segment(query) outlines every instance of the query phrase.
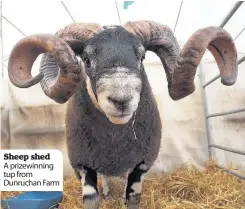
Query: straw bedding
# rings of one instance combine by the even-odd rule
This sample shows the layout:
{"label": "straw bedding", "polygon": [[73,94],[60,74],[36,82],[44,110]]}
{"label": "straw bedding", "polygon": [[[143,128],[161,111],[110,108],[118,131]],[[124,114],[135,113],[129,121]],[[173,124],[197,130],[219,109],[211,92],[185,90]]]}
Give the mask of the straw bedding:
{"label": "straw bedding", "polygon": [[[149,177],[144,180],[143,187],[142,199],[140,208],[145,209],[223,209],[245,209],[245,182],[215,167],[214,162],[212,161],[208,161],[203,172],[194,168],[191,169],[184,166],[177,169],[174,173],[160,177]],[[81,200],[81,189],[80,182],[74,177],[64,181],[64,198],[59,208],[62,209],[82,209]],[[123,191],[124,181],[119,179],[110,179],[109,185],[111,189],[111,198],[108,200],[102,200],[100,208],[103,209],[120,209],[125,208],[123,205],[123,200],[121,199]],[[2,198],[6,198],[18,194],[18,192],[2,192]],[[99,187],[101,183],[99,180]]]}

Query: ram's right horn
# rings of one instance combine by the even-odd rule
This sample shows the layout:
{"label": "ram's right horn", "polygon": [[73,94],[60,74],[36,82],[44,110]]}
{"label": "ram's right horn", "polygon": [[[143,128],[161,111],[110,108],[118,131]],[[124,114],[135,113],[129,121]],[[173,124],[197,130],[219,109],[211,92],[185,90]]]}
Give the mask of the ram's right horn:
{"label": "ram's right horn", "polygon": [[[13,49],[10,56],[8,65],[8,69],[9,77],[12,83],[16,86],[22,88],[27,88],[38,83],[41,81],[46,84],[42,86],[45,93],[47,95],[51,98],[60,103],[65,102],[74,92],[76,84],[80,82],[80,70],[77,59],[74,53],[67,43],[63,40],[57,36],[53,35],[32,35],[24,38],[17,43]],[[36,77],[32,77],[31,73],[31,69],[34,62],[40,53],[50,53],[44,55],[43,59],[45,59],[45,56],[52,56],[60,68],[59,72],[55,71],[49,72],[51,71],[41,71]]]}
{"label": "ram's right horn", "polygon": [[[45,94],[52,99],[59,103],[65,103],[74,93],[76,89],[82,81],[81,69],[76,56],[82,49],[82,45],[95,34],[102,30],[101,26],[97,24],[73,23],[60,30],[54,35],[45,34],[31,35],[22,39],[16,44],[11,53],[8,66],[9,78],[14,85],[21,88],[27,88],[40,82],[40,83]],[[31,74],[31,68],[38,55],[45,53],[42,58],[39,74],[33,78]]]}

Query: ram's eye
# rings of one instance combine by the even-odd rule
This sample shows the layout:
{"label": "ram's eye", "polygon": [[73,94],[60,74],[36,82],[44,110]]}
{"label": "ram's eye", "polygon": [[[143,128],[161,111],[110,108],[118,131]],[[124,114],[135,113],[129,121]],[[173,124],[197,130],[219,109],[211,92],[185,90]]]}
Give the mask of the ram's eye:
{"label": "ram's eye", "polygon": [[141,61],[142,63],[145,58],[144,54],[141,58]]}
{"label": "ram's eye", "polygon": [[88,58],[84,58],[84,62],[87,68],[88,66],[88,68],[91,67],[91,63],[89,59]]}

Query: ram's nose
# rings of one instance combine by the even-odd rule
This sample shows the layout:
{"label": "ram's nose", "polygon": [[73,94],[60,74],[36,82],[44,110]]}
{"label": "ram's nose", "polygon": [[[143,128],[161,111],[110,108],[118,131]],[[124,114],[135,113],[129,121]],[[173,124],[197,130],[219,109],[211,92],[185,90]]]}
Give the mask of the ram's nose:
{"label": "ram's nose", "polygon": [[108,97],[108,99],[118,110],[123,111],[128,108],[130,102],[132,98],[132,97],[117,98],[115,97]]}

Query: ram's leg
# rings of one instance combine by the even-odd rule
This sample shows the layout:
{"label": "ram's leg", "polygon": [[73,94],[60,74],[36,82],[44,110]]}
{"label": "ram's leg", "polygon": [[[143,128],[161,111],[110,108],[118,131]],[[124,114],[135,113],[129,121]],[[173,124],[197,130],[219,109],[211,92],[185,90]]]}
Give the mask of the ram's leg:
{"label": "ram's leg", "polygon": [[148,168],[144,162],[143,162],[139,164],[138,164],[128,176],[128,180],[126,188],[126,204],[128,209],[138,209],[139,207],[141,197],[142,183],[144,174],[148,171]]}
{"label": "ram's leg", "polygon": [[82,168],[84,169],[79,170],[79,173],[81,177],[82,186],[83,188],[83,201],[84,209],[99,209],[99,195],[97,187],[97,173],[93,170],[89,168],[85,167]]}
{"label": "ram's leg", "polygon": [[106,176],[101,175],[102,187],[102,194],[104,199],[107,199],[109,197],[110,191],[109,187],[107,183],[107,181],[105,177]]}

